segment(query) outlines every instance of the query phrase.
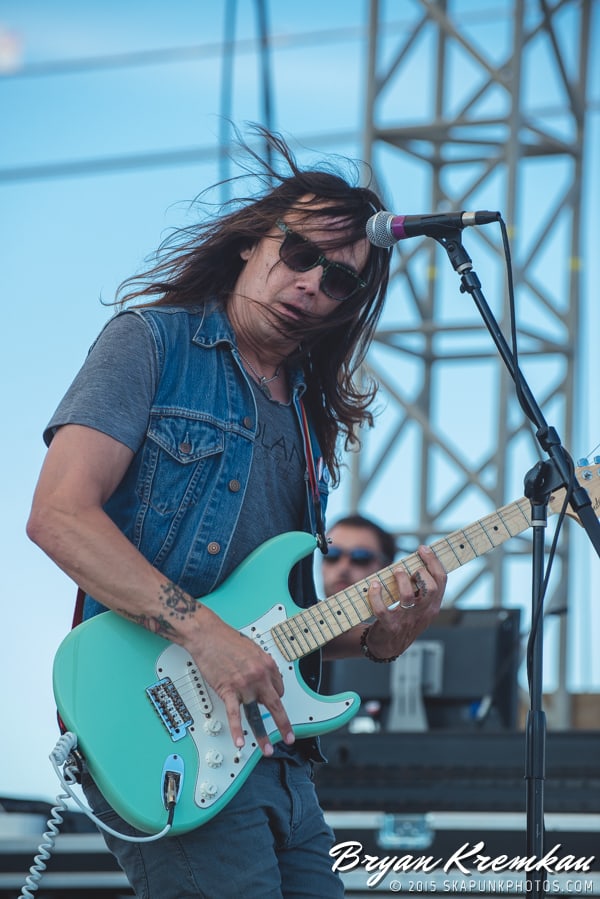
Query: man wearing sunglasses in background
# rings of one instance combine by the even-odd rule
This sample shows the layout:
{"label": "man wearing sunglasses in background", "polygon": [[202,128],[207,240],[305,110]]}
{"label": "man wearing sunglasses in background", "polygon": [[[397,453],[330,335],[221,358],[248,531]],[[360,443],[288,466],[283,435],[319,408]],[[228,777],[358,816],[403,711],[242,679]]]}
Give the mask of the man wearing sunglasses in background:
{"label": "man wearing sunglasses in background", "polygon": [[[102,833],[139,896],[154,899],[197,897],[260,899],[334,899],[344,894],[328,853],[333,840],[315,796],[310,771],[320,756],[315,740],[296,740],[287,712],[282,675],[272,657],[202,602],[265,540],[288,531],[309,530],[324,543],[323,516],[329,480],[338,481],[340,448],[357,444],[358,427],[372,423],[368,407],[376,391],[356,377],[382,311],[389,269],[389,251],[371,246],[364,235],[367,219],[382,207],[377,195],[327,169],[300,170],[287,145],[278,137],[258,129],[285,168],[284,174],[246,147],[258,169],[259,192],[250,199],[237,199],[218,216],[185,228],[161,249],[155,266],[120,287],[121,310],[107,323],[44,433],[49,447],[34,499],[27,532],[82,589],[85,619],[109,609],[183,647],[224,704],[232,744],[240,751],[254,738],[242,730],[241,708],[264,755],[241,788],[216,816],[194,829],[150,843],[133,843]],[[399,569],[389,587],[375,580],[367,592],[375,622],[350,628],[324,647],[324,658],[359,657],[384,662],[403,652],[437,615],[445,585],[444,569],[428,547],[419,548],[422,565],[411,576]],[[310,556],[294,566],[289,579],[290,594],[300,607],[317,603]],[[110,807],[87,772],[82,780],[90,805],[119,833],[135,833]],[[301,662],[305,680],[317,687],[318,652]],[[261,593],[261,583],[241,591],[235,601],[252,609]],[[272,746],[262,721],[269,713],[282,738]],[[200,779],[207,778],[204,758]]]}
{"label": "man wearing sunglasses in background", "polygon": [[369,518],[356,514],[339,519],[328,531],[329,548],[327,554],[323,556],[321,572],[324,595],[328,597],[356,583],[382,568],[391,565],[396,553],[396,544],[393,536]]}

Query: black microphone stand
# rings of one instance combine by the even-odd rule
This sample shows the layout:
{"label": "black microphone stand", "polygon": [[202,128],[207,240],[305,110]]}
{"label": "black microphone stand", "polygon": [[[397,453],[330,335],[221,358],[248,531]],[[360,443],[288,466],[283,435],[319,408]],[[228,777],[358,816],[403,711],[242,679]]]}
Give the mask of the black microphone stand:
{"label": "black microphone stand", "polygon": [[[542,449],[550,457],[546,462],[539,462],[525,476],[525,494],[531,503],[533,534],[532,567],[532,616],[533,640],[531,649],[530,686],[530,708],[527,715],[525,757],[527,837],[527,858],[544,856],[544,800],[546,721],[542,705],[543,691],[543,627],[540,613],[544,578],[544,532],[547,522],[547,511],[550,495],[561,486],[571,491],[570,505],[577,515],[596,551],[600,557],[600,525],[594,513],[588,493],[576,480],[572,461],[562,446],[556,430],[548,426],[484,297],[479,279],[472,266],[472,261],[462,245],[460,228],[439,227],[430,229],[427,233],[444,247],[452,265],[461,278],[461,291],[472,296],[517,388],[517,395],[524,412],[537,428],[536,436]],[[527,880],[527,893],[536,897],[542,895],[544,878],[542,874]]]}

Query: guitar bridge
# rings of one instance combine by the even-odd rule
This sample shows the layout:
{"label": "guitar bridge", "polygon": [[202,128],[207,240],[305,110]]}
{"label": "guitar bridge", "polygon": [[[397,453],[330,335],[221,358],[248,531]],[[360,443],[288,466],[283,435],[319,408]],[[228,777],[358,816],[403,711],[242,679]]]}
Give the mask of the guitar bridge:
{"label": "guitar bridge", "polygon": [[193,724],[193,719],[188,709],[171,679],[167,677],[146,688],[146,693],[173,741],[178,741],[186,735],[187,728]]}

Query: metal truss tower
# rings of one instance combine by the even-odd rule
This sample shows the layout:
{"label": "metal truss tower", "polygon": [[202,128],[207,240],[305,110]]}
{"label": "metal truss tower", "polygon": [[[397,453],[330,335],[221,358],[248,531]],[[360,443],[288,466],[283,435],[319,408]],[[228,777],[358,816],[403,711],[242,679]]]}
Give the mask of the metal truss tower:
{"label": "metal truss tower", "polygon": [[[557,429],[567,450],[575,452],[581,295],[580,274],[587,71],[594,0],[514,0],[496,3],[474,3],[461,0],[412,0],[401,5],[405,27],[396,30],[385,18],[399,7],[371,0],[364,155],[391,210],[401,213],[480,209],[499,210],[507,224],[512,250],[520,366],[548,422]],[[533,430],[517,403],[513,383],[472,300],[463,293],[443,247],[429,238],[398,243],[387,309],[364,372],[381,383],[381,409],[376,428],[365,437],[361,451],[352,456],[351,508],[393,508],[386,522],[396,530],[400,545],[412,550],[417,543],[445,535],[523,495],[523,477],[541,455]],[[461,605],[520,605],[527,610],[530,597],[530,539],[518,537],[451,576],[448,599]],[[498,225],[464,230],[462,238],[500,328],[511,340],[505,259]],[[569,573],[569,527],[562,532],[547,608],[559,617],[558,685],[564,684]]]}

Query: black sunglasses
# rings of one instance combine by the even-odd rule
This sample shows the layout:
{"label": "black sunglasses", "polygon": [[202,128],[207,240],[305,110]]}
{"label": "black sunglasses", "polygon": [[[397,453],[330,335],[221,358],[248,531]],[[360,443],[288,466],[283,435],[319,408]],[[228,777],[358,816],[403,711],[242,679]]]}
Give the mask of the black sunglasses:
{"label": "black sunglasses", "polygon": [[382,561],[382,556],[366,548],[355,548],[351,550],[344,550],[335,546],[330,546],[326,555],[323,556],[322,562],[332,564],[344,557],[348,558],[351,564],[361,567],[365,567],[374,563]]}
{"label": "black sunglasses", "polygon": [[279,220],[276,225],[285,235],[279,249],[279,257],[292,271],[303,272],[319,266],[323,266],[323,273],[320,283],[321,290],[329,297],[337,301],[344,301],[353,296],[357,291],[366,287],[366,283],[354,270],[340,263],[329,260],[324,256],[319,248],[312,242],[290,229],[283,221]]}

